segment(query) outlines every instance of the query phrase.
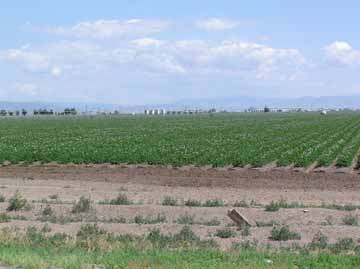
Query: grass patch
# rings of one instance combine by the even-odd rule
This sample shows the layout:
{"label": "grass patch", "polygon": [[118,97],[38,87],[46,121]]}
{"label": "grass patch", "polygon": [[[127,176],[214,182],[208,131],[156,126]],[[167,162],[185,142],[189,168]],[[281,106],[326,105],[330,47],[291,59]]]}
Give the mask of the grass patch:
{"label": "grass patch", "polygon": [[297,233],[290,230],[291,229],[287,226],[282,226],[280,227],[274,227],[271,232],[271,236],[270,239],[276,241],[281,241],[296,240],[300,240],[301,238],[300,234]]}
{"label": "grass patch", "polygon": [[205,207],[221,207],[225,206],[225,202],[223,200],[219,199],[209,199],[211,200],[207,200],[203,205]]}
{"label": "grass patch", "polygon": [[165,206],[177,206],[178,204],[178,200],[176,198],[169,196],[165,196],[162,201],[162,205]]}
{"label": "grass patch", "polygon": [[152,224],[165,223],[167,221],[165,215],[161,214],[159,214],[155,217],[149,215],[145,217],[141,215],[137,215],[134,219],[134,222],[137,224]]}
{"label": "grass patch", "polygon": [[232,229],[228,227],[227,228],[219,229],[216,231],[215,236],[217,236],[217,237],[225,239],[226,238],[231,238],[236,236],[236,232]]}
{"label": "grass patch", "polygon": [[350,215],[346,215],[348,216],[345,216],[342,220],[345,225],[354,226],[358,226],[359,224],[359,220],[358,216]]}
{"label": "grass patch", "polygon": [[188,207],[201,207],[202,204],[201,201],[193,199],[189,199],[185,201],[184,205]]}
{"label": "grass patch", "polygon": [[82,196],[77,203],[75,203],[72,209],[72,213],[76,214],[81,213],[86,213],[90,211],[91,207],[91,201],[90,199],[83,196]]}
{"label": "grass patch", "polygon": [[6,223],[11,221],[11,217],[5,213],[0,213],[0,223]]}
{"label": "grass patch", "polygon": [[7,211],[17,211],[28,208],[29,206],[27,200],[24,198],[22,196],[18,190],[9,200],[9,204],[7,208]]}
{"label": "grass patch", "polygon": [[179,216],[176,222],[179,224],[187,225],[191,225],[196,224],[195,219],[195,215],[190,215],[187,213],[183,215],[181,215]]}

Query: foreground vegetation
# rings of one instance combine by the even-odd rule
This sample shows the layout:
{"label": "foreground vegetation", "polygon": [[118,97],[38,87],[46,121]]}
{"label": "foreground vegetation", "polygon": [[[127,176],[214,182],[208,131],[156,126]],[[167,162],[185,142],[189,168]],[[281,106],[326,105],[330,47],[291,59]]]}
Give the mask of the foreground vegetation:
{"label": "foreground vegetation", "polygon": [[252,268],[256,269],[265,268],[307,268],[322,269],[341,268],[345,269],[356,268],[360,263],[360,255],[356,255],[357,251],[352,240],[348,239],[329,247],[326,240],[320,236],[309,246],[301,249],[285,249],[277,251],[269,249],[260,251],[254,243],[246,242],[234,245],[231,251],[225,252],[218,250],[214,242],[200,240],[186,225],[178,234],[170,235],[163,235],[157,230],[152,230],[147,237],[121,236],[115,236],[107,233],[94,225],[83,225],[75,237],[71,237],[63,234],[45,235],[50,231],[38,231],[34,228],[29,227],[25,235],[12,235],[7,231],[1,231],[0,250],[0,264],[9,268],[22,268],[26,269],[59,268],[69,269],[90,268],[206,268],[235,268],[245,269]]}
{"label": "foreground vegetation", "polygon": [[279,166],[292,165],[306,167],[317,161],[320,166],[330,166],[335,159],[338,166],[350,166],[360,146],[360,115],[342,113],[323,116],[309,113],[287,114],[237,114],[222,114],[209,116],[139,117],[110,117],[106,118],[96,117],[92,118],[88,117],[16,119],[1,119],[0,124],[0,162],[25,163],[41,162],[78,163],[110,163],[155,164],[180,166],[189,164],[200,165],[227,166],[225,165],[242,166],[248,165],[261,166],[276,161]]}

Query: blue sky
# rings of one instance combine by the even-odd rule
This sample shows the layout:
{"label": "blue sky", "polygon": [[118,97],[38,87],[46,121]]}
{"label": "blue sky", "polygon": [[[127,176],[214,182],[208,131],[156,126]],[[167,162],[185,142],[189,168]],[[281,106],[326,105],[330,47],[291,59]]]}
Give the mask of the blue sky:
{"label": "blue sky", "polygon": [[236,95],[243,96],[286,97],[335,95],[360,95],[360,42],[358,32],[360,3],[356,1],[287,1],[283,0],[263,1],[208,1],[164,1],[160,0],[104,1],[27,1],[13,0],[2,4],[0,11],[0,32],[2,36],[0,44],[0,100],[19,101],[72,101],[135,104],[164,103],[193,98],[213,98]]}

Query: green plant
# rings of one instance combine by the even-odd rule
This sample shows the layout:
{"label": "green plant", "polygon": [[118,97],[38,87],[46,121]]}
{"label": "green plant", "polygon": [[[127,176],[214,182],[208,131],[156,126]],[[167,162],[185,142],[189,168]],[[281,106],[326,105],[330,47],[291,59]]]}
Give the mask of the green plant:
{"label": "green plant", "polygon": [[350,215],[345,216],[342,220],[345,225],[354,226],[358,226],[359,222],[359,220],[358,216]]}
{"label": "green plant", "polygon": [[178,216],[177,223],[180,224],[191,225],[195,224],[195,217],[194,215],[190,215],[187,213],[183,215]]}
{"label": "green plant", "polygon": [[8,211],[18,211],[24,209],[28,204],[26,199],[22,197],[22,196],[19,191],[15,191],[17,192],[9,199],[9,204],[7,208]]}
{"label": "green plant", "polygon": [[314,237],[311,243],[310,244],[310,248],[313,249],[326,249],[328,247],[329,241],[328,237],[327,237],[323,234],[320,232],[314,236]]}
{"label": "green plant", "polygon": [[45,223],[41,230],[42,233],[48,233],[52,231],[52,230],[49,224],[47,223]]}
{"label": "green plant", "polygon": [[219,229],[216,231],[215,236],[222,238],[231,238],[236,236],[236,232],[230,228],[228,226],[227,228]]}
{"label": "green plant", "polygon": [[280,224],[277,221],[273,220],[272,220],[268,222],[258,221],[256,222],[256,226],[259,227],[272,227]]}
{"label": "green plant", "polygon": [[301,237],[298,233],[291,231],[289,227],[287,226],[283,226],[279,227],[273,227],[272,232],[271,230],[271,235],[270,239],[276,241],[281,241],[296,240],[300,240],[301,238]]}
{"label": "green plant", "polygon": [[109,204],[114,205],[131,205],[133,202],[129,199],[127,195],[123,193],[119,193],[117,197],[114,199],[110,200]]}
{"label": "green plant", "polygon": [[212,219],[205,221],[201,222],[202,225],[211,226],[219,226],[221,223],[221,221],[216,218],[212,218]]}
{"label": "green plant", "polygon": [[72,209],[72,213],[84,213],[89,212],[91,207],[91,203],[90,199],[83,196],[82,196],[77,203],[75,203]]}
{"label": "green plant", "polygon": [[149,216],[143,217],[142,215],[138,215],[134,218],[134,222],[137,224],[153,224],[162,223],[166,222],[166,218],[165,215],[159,214],[155,217]]}
{"label": "green plant", "polygon": [[177,199],[170,196],[166,196],[163,198],[162,205],[165,206],[177,206],[178,204],[178,203]]}
{"label": "green plant", "polygon": [[237,201],[232,205],[235,207],[248,208],[251,206],[244,200],[240,200],[242,201]]}
{"label": "green plant", "polygon": [[250,226],[243,224],[241,227],[241,235],[245,237],[249,236],[251,235]]}
{"label": "green plant", "polygon": [[0,195],[0,203],[2,203],[6,201],[5,196],[1,194]]}
{"label": "green plant", "polygon": [[52,213],[54,213],[52,208],[48,203],[45,208],[42,210],[41,214],[44,216],[50,216],[54,214]]}
{"label": "green plant", "polygon": [[225,204],[223,200],[219,199],[211,199],[209,200],[208,200],[205,202],[203,206],[206,207],[223,207]]}
{"label": "green plant", "polygon": [[184,205],[188,207],[200,207],[201,205],[201,201],[193,199],[188,199],[187,202],[186,200]]}
{"label": "green plant", "polygon": [[51,200],[55,200],[59,199],[59,195],[57,194],[53,194],[55,195],[49,195],[49,197]]}
{"label": "green plant", "polygon": [[280,207],[280,204],[277,202],[271,201],[270,204],[266,205],[265,207],[265,211],[270,212],[274,212],[279,211]]}
{"label": "green plant", "polygon": [[0,223],[5,223],[10,222],[11,219],[10,216],[5,213],[0,213]]}

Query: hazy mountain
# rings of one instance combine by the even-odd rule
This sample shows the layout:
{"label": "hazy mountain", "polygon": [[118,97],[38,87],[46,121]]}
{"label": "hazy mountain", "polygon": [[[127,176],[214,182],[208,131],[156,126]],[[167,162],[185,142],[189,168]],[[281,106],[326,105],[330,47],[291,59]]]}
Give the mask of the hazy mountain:
{"label": "hazy mountain", "polygon": [[289,98],[266,98],[242,96],[233,96],[229,97],[196,99],[188,99],[180,100],[174,103],[168,104],[131,105],[127,106],[123,106],[114,104],[90,103],[83,103],[79,102],[75,103],[29,102],[0,102],[0,109],[13,110],[20,110],[24,108],[29,111],[36,109],[53,109],[56,111],[62,111],[67,107],[73,107],[80,111],[90,111],[94,112],[101,111],[111,111],[118,110],[121,112],[141,112],[145,109],[157,108],[161,108],[169,110],[196,109],[208,109],[212,108],[221,109],[225,109],[231,111],[237,111],[252,107],[261,108],[265,106],[276,108],[305,108],[309,109],[328,108],[360,108],[360,96],[335,96],[313,97]]}

